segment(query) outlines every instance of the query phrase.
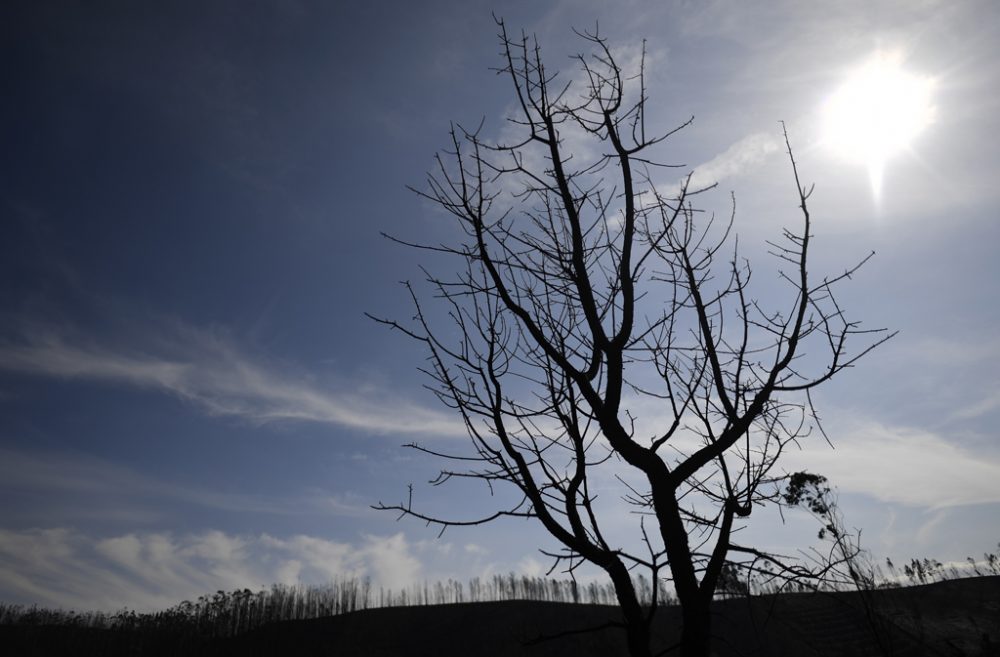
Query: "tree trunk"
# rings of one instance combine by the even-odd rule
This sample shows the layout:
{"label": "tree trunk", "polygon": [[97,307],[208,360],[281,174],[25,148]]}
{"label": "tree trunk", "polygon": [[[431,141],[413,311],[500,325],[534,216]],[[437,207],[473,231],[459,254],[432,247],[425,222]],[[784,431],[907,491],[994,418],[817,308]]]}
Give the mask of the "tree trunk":
{"label": "tree trunk", "polygon": [[627,619],[626,626],[627,645],[630,657],[651,657],[652,653],[651,650],[649,628],[643,620],[636,622],[631,622]]}
{"label": "tree trunk", "polygon": [[711,624],[710,597],[702,599],[700,595],[697,600],[682,605],[682,631],[680,657],[709,657],[710,653]]}
{"label": "tree trunk", "polygon": [[637,597],[629,572],[617,557],[613,557],[605,567],[614,585],[617,599],[624,618],[628,648],[630,657],[651,657],[652,653],[651,649],[649,627],[646,617]]}
{"label": "tree trunk", "polygon": [[[680,657],[709,657],[711,653],[711,624],[710,599],[700,600],[682,606],[682,627],[680,653]],[[631,613],[623,608],[626,626],[628,653],[632,657],[651,657],[652,653],[650,630],[643,615]]]}

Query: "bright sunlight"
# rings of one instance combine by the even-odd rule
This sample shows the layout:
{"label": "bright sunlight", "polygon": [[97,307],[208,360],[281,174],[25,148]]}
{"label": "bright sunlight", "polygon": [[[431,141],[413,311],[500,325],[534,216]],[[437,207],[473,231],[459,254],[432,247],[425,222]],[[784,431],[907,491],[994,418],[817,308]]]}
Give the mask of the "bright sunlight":
{"label": "bright sunlight", "polygon": [[823,140],[826,145],[847,159],[867,166],[874,196],[878,199],[881,192],[883,172],[887,161],[894,155],[909,148],[914,138],[932,122],[934,112],[931,102],[933,82],[930,78],[908,72],[902,68],[902,56],[897,52],[878,52],[864,64],[852,72],[844,84],[829,98],[823,109]]}

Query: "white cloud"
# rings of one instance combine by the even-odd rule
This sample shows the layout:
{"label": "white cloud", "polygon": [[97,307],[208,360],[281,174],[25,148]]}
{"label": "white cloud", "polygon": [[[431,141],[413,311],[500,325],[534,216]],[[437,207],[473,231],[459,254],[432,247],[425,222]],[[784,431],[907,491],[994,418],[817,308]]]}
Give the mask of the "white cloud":
{"label": "white cloud", "polygon": [[783,145],[778,134],[765,133],[761,132],[749,135],[732,144],[727,150],[708,161],[694,168],[689,189],[697,190],[736,176],[761,165],[770,156],[780,151]]}
{"label": "white cloud", "polygon": [[405,586],[418,581],[422,570],[420,561],[409,553],[409,547],[405,538],[401,532],[390,537],[384,538],[367,535],[363,553],[369,564],[373,579],[377,584],[382,583],[398,587]]}
{"label": "white cloud", "polygon": [[171,339],[149,340],[150,346],[129,351],[69,340],[54,332],[33,331],[30,337],[18,343],[0,342],[0,370],[57,378],[102,381],[152,389],[172,394],[194,403],[210,414],[237,417],[260,423],[295,420],[316,422],[348,427],[378,434],[420,434],[451,437],[466,436],[464,426],[452,415],[425,408],[370,384],[359,390],[331,389],[319,385],[304,373],[286,365],[265,362],[241,352],[232,342],[216,335],[187,328]]}
{"label": "white cloud", "polygon": [[133,533],[98,539],[64,528],[48,529],[0,530],[0,599],[8,602],[80,609],[116,610],[125,607],[140,610],[158,610],[217,590],[260,589],[275,583],[321,585],[338,578],[370,577],[374,585],[398,589],[421,581],[422,565],[402,533],[388,536],[365,535],[357,543],[339,542],[300,534],[283,539],[270,536],[235,536],[215,531],[179,536],[168,533]]}
{"label": "white cloud", "polygon": [[820,441],[813,441],[803,452],[790,452],[782,463],[789,471],[804,469],[824,475],[842,491],[867,494],[884,502],[934,509],[963,505],[1000,502],[1000,461],[996,457],[970,453],[932,432],[916,429],[887,426],[877,422],[863,422],[846,430],[832,432],[835,447],[833,451]]}
{"label": "white cloud", "polygon": [[549,568],[532,556],[526,556],[519,561],[517,565],[517,571],[523,573],[530,577],[540,577],[545,575],[548,569]]}

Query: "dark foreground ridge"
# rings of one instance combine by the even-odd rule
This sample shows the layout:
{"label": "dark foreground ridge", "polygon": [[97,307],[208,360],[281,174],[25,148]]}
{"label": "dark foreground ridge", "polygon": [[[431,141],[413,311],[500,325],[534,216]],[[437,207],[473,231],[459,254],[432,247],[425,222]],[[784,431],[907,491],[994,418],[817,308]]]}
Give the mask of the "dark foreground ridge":
{"label": "dark foreground ridge", "polygon": [[[61,655],[154,656],[176,655],[290,657],[308,656],[365,657],[415,656],[454,657],[605,657],[626,654],[624,631],[608,625],[620,618],[615,607],[544,602],[508,601],[365,610],[332,617],[275,623],[229,638],[211,638],[160,631],[139,631],[30,625],[0,625],[0,652],[25,657],[57,657]],[[1000,577],[979,577],[876,592],[867,601],[858,593],[793,593],[713,602],[714,627],[713,652],[720,657],[882,657],[967,657],[1000,655]],[[654,625],[659,651],[677,642],[680,619],[678,607],[659,609]]]}

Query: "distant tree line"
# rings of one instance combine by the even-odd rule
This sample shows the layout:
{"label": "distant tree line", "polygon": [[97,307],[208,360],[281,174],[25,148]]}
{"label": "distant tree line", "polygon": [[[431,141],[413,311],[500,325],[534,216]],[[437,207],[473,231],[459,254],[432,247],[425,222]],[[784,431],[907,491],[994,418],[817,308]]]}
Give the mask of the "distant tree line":
{"label": "distant tree line", "polygon": [[[0,625],[55,626],[83,629],[110,629],[148,635],[160,633],[173,637],[210,638],[231,637],[274,622],[320,618],[378,608],[509,601],[531,601],[614,606],[617,602],[614,586],[610,581],[581,582],[507,573],[484,578],[476,577],[465,583],[455,580],[417,583],[400,589],[376,588],[368,578],[340,578],[322,586],[292,586],[279,584],[256,592],[246,589],[204,595],[193,601],[185,601],[161,612],[141,613],[126,609],[115,613],[69,611],[0,603]],[[945,564],[933,559],[914,559],[900,568],[886,559],[887,572],[875,568],[874,588],[892,588],[904,585],[917,585],[972,576],[1000,576],[1000,556],[987,553],[982,561],[969,557],[966,564]],[[774,580],[754,573],[747,574],[730,563],[722,572],[718,593],[720,597],[769,594],[812,589],[775,586]],[[664,579],[654,585],[640,574],[634,581],[634,586],[644,605],[652,605],[655,593],[657,604],[677,604]]]}
{"label": "distant tree line", "polygon": [[[319,618],[378,608],[524,600],[574,604],[617,605],[614,588],[611,582],[561,580],[508,573],[485,578],[475,577],[467,583],[455,580],[417,583],[397,590],[373,586],[369,578],[341,578],[322,586],[293,586],[278,584],[257,592],[246,589],[204,595],[193,601],[185,601],[164,611],[140,614],[128,609],[114,613],[65,611],[0,603],[0,625],[55,625],[88,628],[146,631],[166,630],[205,637],[229,637],[273,622]],[[653,600],[654,588],[648,579],[641,576],[636,579],[636,587],[649,605]],[[660,581],[655,594],[660,603],[672,604],[673,599],[665,583]]]}

